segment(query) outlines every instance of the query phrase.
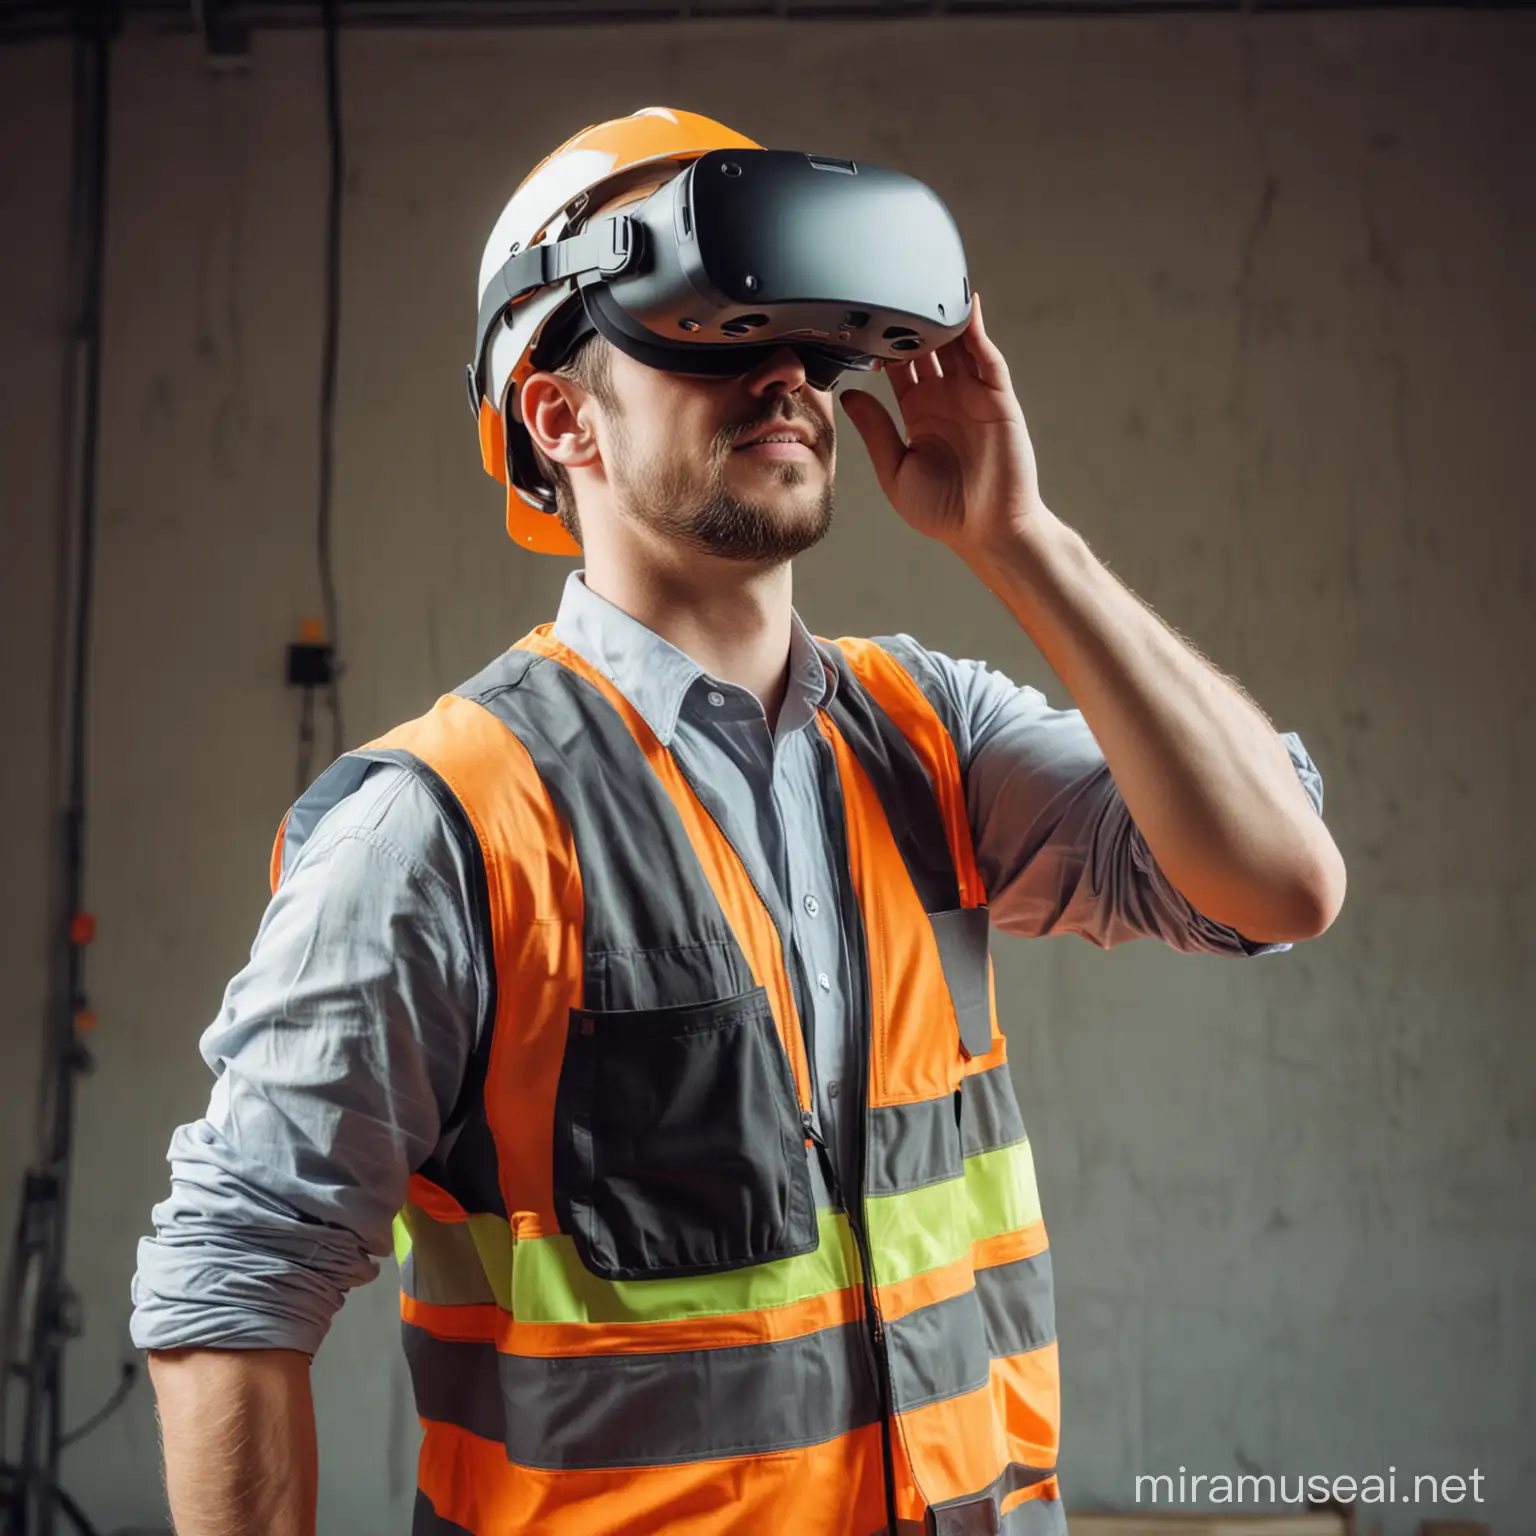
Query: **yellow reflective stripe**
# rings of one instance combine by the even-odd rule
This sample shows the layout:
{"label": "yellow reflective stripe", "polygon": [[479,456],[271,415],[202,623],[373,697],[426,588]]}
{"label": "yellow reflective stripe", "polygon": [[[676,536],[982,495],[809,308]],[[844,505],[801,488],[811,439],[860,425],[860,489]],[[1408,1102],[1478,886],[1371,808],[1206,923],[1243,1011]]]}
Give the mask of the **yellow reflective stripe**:
{"label": "yellow reflective stripe", "polygon": [[1041,1213],[1031,1148],[1027,1140],[965,1159],[963,1177],[901,1194],[869,1198],[865,1204],[876,1279],[886,1286],[966,1258],[974,1242],[1023,1228],[1039,1220]]}
{"label": "yellow reflective stripe", "polygon": [[496,1303],[504,1309],[511,1309],[512,1303],[515,1241],[512,1228],[505,1218],[489,1215],[471,1215],[466,1223]]}
{"label": "yellow reflective stripe", "polygon": [[614,1323],[731,1315],[783,1306],[855,1284],[858,1276],[856,1249],[845,1216],[825,1210],[818,1214],[820,1241],[811,1253],[716,1275],[609,1283],[584,1269],[568,1236],[558,1235],[518,1241],[513,1252],[512,1310],[520,1323]]}
{"label": "yellow reflective stripe", "polygon": [[439,1305],[482,1305],[493,1302],[505,1309],[510,1308],[513,1233],[505,1218],[481,1213],[457,1222],[441,1222],[409,1202],[393,1219],[394,1257],[403,1268],[407,1257],[414,1255],[414,1282],[412,1289],[416,1299]]}
{"label": "yellow reflective stripe", "polygon": [[[416,1208],[408,1208],[409,1225],[396,1218],[396,1252],[402,1263],[414,1240],[419,1290],[425,1284],[437,1303],[484,1302],[486,1282],[496,1303],[523,1322],[566,1324],[644,1322],[731,1315],[783,1306],[859,1283],[857,1251],[845,1216],[828,1210],[819,1212],[820,1241],[812,1253],[713,1276],[609,1282],[584,1269],[568,1236],[558,1235],[515,1241],[506,1220],[478,1214],[464,1223],[438,1224]],[[974,1242],[1028,1227],[1041,1218],[1031,1147],[1025,1141],[966,1158],[962,1177],[901,1194],[869,1198],[866,1205],[876,1278],[887,1286],[966,1258]],[[465,1227],[478,1257],[480,1274],[465,1273]]]}

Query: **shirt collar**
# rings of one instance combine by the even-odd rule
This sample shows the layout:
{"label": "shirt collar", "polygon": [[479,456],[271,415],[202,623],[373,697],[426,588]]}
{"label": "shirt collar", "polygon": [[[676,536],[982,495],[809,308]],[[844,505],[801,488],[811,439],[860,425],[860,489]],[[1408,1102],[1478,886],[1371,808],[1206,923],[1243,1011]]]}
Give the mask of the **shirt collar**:
{"label": "shirt collar", "polygon": [[[573,570],[567,577],[554,624],[555,636],[608,678],[642,717],[664,747],[670,747],[686,694],[702,677],[720,685],[684,652],[587,586],[583,570]],[[776,735],[800,728],[813,720],[817,709],[831,702],[836,686],[836,672],[824,662],[811,633],[792,609],[787,688]]]}

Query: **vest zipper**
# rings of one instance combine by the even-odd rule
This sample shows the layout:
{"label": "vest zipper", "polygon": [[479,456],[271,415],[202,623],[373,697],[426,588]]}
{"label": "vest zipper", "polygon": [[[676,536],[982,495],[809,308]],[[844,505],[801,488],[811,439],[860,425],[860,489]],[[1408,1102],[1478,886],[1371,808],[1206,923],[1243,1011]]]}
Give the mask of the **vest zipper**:
{"label": "vest zipper", "polygon": [[893,1450],[891,1440],[892,1397],[883,1321],[878,1307],[873,1283],[871,1254],[866,1227],[862,1214],[862,1197],[852,1203],[847,1199],[837,1176],[829,1148],[813,1116],[807,1112],[801,1115],[805,1133],[817,1149],[824,1176],[834,1197],[847,1215],[859,1258],[863,1296],[873,1348],[876,1381],[881,1417],[881,1440],[884,1489],[888,1528],[893,1534],[897,1528]]}
{"label": "vest zipper", "polygon": [[[781,923],[744,857],[738,856],[744,873],[779,935],[781,954],[788,969],[806,1055],[810,1108],[801,1111],[803,1128],[815,1147],[833,1197],[846,1214],[860,1260],[862,1287],[881,1415],[881,1444],[885,1502],[890,1536],[898,1530],[891,1428],[894,1400],[883,1323],[875,1297],[871,1253],[865,1221],[863,1192],[868,1151],[868,1089],[871,1043],[867,951],[862,918],[854,893],[844,806],[831,744],[817,731],[821,751],[831,759],[833,779],[839,786],[836,796],[828,796],[822,784],[823,802],[834,801],[846,877],[838,898],[846,931],[850,926],[858,938],[860,974],[850,993],[861,1005],[866,1049],[861,1071],[855,1074],[862,1086],[857,1108],[860,1126],[857,1196],[851,1203],[844,1195],[829,1148],[820,1129],[819,1088],[815,1054],[813,1004],[809,989],[809,978],[791,932]],[[680,772],[724,840],[735,849],[711,791],[690,774],[677,753],[672,754]]]}

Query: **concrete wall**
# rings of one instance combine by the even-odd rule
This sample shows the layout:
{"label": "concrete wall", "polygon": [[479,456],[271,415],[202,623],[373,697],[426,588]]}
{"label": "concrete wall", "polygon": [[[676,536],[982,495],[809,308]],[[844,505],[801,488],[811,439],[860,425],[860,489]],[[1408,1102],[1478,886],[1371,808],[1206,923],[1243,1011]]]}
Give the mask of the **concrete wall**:
{"label": "concrete wall", "polygon": [[[1065,1484],[1074,1505],[1130,1503],[1138,1472],[1484,1473],[1482,1508],[1503,1536],[1536,1526],[1536,1305],[1533,910],[1533,551],[1527,455],[1533,380],[1531,18],[1418,13],[1326,17],[697,25],[545,33],[348,35],[343,56],[349,153],[336,516],[348,735],[358,740],[413,712],[552,611],[566,563],[520,557],[505,544],[461,394],[481,242],[510,187],[556,141],[586,122],[659,101],[717,114],[760,138],[895,163],[933,182],[955,210],[1038,445],[1047,498],[1127,580],[1313,750],[1352,877],[1347,910],[1323,940],[1251,965],[1185,958],[1148,943],[1104,953],[1078,941],[998,943],[999,986],[1057,1251],[1065,1367]],[[90,1326],[69,1357],[74,1415],[109,1391],[125,1344],[126,1289],[173,1123],[199,1114],[209,1085],[194,1046],[262,911],[267,845],[293,787],[296,702],[281,686],[282,648],[318,602],[313,548],[324,165],[317,37],[259,35],[246,75],[211,75],[192,41],[129,36],[117,50],[89,859],[100,1070],[83,1090],[72,1264]],[[67,55],[41,45],[0,53],[3,456],[7,849],[0,1189],[8,1208],[27,1143],[44,983],[48,710],[64,293]],[[884,506],[848,431],[837,529],[799,568],[799,607],[823,634],[904,629],[1065,696],[1006,613]],[[325,1533],[405,1530],[414,1434],[384,1281],[352,1298],[318,1363]],[[68,1484],[105,1528],[159,1518],[153,1415],[144,1392],[67,1460]],[[1435,1510],[1389,1510],[1389,1533]]]}

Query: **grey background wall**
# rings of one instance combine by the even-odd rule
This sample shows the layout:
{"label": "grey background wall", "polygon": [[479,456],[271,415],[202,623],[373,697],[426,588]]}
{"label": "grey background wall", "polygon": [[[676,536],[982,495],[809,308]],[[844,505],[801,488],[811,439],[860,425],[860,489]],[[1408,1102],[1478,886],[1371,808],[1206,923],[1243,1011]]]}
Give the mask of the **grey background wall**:
{"label": "grey background wall", "polygon": [[[1536,1532],[1536,1305],[1532,749],[1536,749],[1529,423],[1533,391],[1532,18],[1515,14],[1390,14],[1306,17],[929,21],[898,25],[729,23],[550,32],[346,35],[342,57],[349,152],[336,515],[348,736],[359,740],[414,712],[552,611],[568,565],[515,554],[479,465],[461,391],[481,242],[510,187],[550,147],[586,122],[660,102],[716,114],[761,139],[895,163],[931,181],[954,207],[1037,442],[1047,499],[1126,580],[1309,745],[1327,780],[1327,818],[1352,870],[1346,911],[1320,941],[1249,964],[1187,958],[1145,942],[1104,953],[1078,940],[997,943],[999,989],[1057,1251],[1065,1377],[1065,1487],[1074,1506],[1129,1504],[1137,1472],[1484,1472],[1484,1516],[1501,1533]],[[125,37],[115,69],[89,862],[99,1071],[83,1088],[71,1266],[90,1325],[70,1354],[69,1397],[80,1414],[107,1395],[126,1344],[127,1287],[173,1124],[201,1112],[209,1082],[194,1045],[255,932],[270,837],[293,789],[297,708],[281,681],[282,648],[318,604],[314,538],[324,159],[317,36],[258,34],[247,74],[212,75],[191,39]],[[45,915],[68,188],[67,53],[41,44],[0,51],[0,329],[6,848],[0,903],[1,1217],[8,1219],[31,1134],[47,961]],[[822,634],[907,630],[1065,697],[1028,640],[962,568],[883,506],[853,432],[845,431],[836,530],[796,571],[799,608]],[[415,1441],[386,1276],[351,1298],[317,1364],[325,1533],[404,1531]],[[160,1520],[153,1411],[144,1392],[66,1460],[68,1485],[106,1528]],[[1389,1510],[1389,1533],[1434,1509]]]}

